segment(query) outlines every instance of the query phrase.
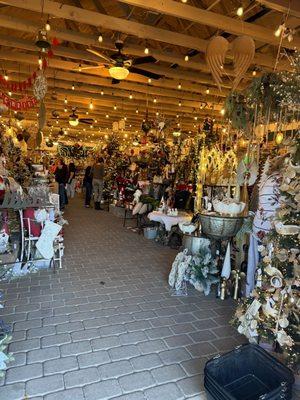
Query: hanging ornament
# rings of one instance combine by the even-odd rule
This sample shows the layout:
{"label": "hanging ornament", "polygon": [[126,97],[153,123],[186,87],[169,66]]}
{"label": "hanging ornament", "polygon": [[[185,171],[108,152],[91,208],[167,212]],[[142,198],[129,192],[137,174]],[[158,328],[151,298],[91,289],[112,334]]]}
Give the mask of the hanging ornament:
{"label": "hanging ornament", "polygon": [[42,100],[45,96],[47,92],[47,80],[42,70],[40,70],[39,72],[38,70],[37,76],[35,80],[33,85],[33,89],[34,95],[37,100]]}
{"label": "hanging ornament", "polygon": [[276,144],[279,145],[282,143],[284,137],[282,132],[277,132],[275,139]]}
{"label": "hanging ornament", "polygon": [[50,48],[51,45],[50,44],[48,40],[47,33],[47,31],[45,30],[39,30],[37,35],[35,45],[43,51],[44,51]]}
{"label": "hanging ornament", "polygon": [[36,147],[38,148],[40,147],[43,140],[43,134],[41,130],[38,130],[36,137]]}

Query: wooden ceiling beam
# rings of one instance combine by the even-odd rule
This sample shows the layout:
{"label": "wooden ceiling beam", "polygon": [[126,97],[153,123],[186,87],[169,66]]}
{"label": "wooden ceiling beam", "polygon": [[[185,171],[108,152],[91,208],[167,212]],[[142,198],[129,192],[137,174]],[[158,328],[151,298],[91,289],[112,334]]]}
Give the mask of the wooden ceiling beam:
{"label": "wooden ceiling beam", "polygon": [[299,0],[258,0],[259,3],[271,9],[281,13],[294,16],[298,18],[300,18],[300,4]]}
{"label": "wooden ceiling beam", "polygon": [[[186,4],[172,0],[117,0],[120,2],[143,8],[152,10],[163,14],[205,25],[216,28],[235,35],[248,35],[256,40],[276,46],[280,45],[280,38],[276,38],[272,30],[256,24],[246,22],[242,20],[233,18]],[[291,44],[287,39],[283,39],[282,46],[293,50],[295,46],[300,48],[300,39],[296,37]]]}
{"label": "wooden ceiling beam", "polygon": [[[69,19],[102,28],[128,33],[141,39],[149,40],[162,41],[176,46],[180,46],[191,49],[195,49],[201,52],[205,52],[208,40],[198,39],[192,36],[180,34],[162,29],[152,27],[138,23],[104,15],[98,12],[86,10],[56,2],[46,0],[44,4],[44,12],[57,17]],[[53,34],[62,39],[88,45],[92,45],[99,48],[105,48],[105,42],[100,44],[97,40],[97,36],[92,36],[87,34],[70,31],[53,30]],[[40,0],[10,0],[4,1],[0,0],[1,3],[33,11],[41,12]],[[274,68],[275,58],[267,55],[256,53],[253,64],[261,65],[270,68]],[[22,23],[16,21],[14,17],[5,16],[1,18],[3,25],[7,19],[6,24],[15,24],[15,29],[20,29],[22,25],[26,25],[28,29],[21,29],[32,31],[32,23],[26,24],[26,20]],[[125,51],[130,51],[134,55],[137,50],[140,56],[141,46],[133,47],[135,46],[125,46]],[[167,61],[162,52],[157,51],[153,51],[153,55],[159,59]],[[171,62],[184,66],[184,60],[178,57]],[[208,71],[206,64],[200,61],[198,64],[204,71]],[[281,68],[289,68],[289,62],[283,64]],[[36,33],[39,27],[37,23],[35,23],[34,33]],[[109,42],[108,46],[114,49],[114,44]]]}
{"label": "wooden ceiling beam", "polygon": [[[44,13],[57,17],[76,21],[80,23],[91,25],[110,30],[114,30],[138,37],[141,39],[158,41],[184,47],[196,49],[200,51],[205,51],[206,47],[206,41],[202,39],[154,27],[116,17],[105,15],[95,11],[92,11],[49,0],[44,0],[43,6]],[[41,5],[40,0],[10,0],[2,1],[0,3],[41,13]]]}

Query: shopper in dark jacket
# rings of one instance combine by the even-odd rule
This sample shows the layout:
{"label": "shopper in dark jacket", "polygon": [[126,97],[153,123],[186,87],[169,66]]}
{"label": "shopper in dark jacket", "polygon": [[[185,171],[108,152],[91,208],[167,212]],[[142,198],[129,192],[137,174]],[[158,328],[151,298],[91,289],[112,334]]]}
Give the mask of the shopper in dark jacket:
{"label": "shopper in dark jacket", "polygon": [[68,205],[68,200],[65,186],[68,180],[69,175],[67,166],[66,165],[63,160],[64,159],[60,159],[59,158],[57,167],[55,173],[55,179],[58,184],[58,193],[60,197],[60,208],[62,211],[67,203]]}
{"label": "shopper in dark jacket", "polygon": [[83,181],[83,185],[85,188],[85,207],[88,208],[90,207],[90,203],[92,195],[93,190],[92,179],[93,181],[92,171],[92,167],[90,166],[88,166],[85,171],[85,175]]}

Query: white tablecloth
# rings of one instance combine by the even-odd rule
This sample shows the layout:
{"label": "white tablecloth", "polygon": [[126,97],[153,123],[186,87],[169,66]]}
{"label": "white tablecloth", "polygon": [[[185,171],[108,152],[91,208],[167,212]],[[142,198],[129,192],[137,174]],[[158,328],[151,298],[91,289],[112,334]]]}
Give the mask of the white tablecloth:
{"label": "white tablecloth", "polygon": [[170,231],[172,227],[182,222],[190,222],[192,216],[187,213],[183,212],[179,212],[177,216],[170,216],[163,213],[159,211],[154,211],[148,214],[148,218],[152,221],[154,221],[159,222],[164,224],[167,231]]}

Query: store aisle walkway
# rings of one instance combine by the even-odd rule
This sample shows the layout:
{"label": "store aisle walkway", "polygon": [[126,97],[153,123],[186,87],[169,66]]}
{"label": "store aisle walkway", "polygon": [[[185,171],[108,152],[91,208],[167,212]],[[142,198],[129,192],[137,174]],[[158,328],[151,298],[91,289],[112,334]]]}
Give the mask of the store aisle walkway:
{"label": "store aisle walkway", "polygon": [[13,340],[9,347],[16,360],[10,364],[5,377],[1,382],[0,398],[4,400],[28,399],[33,400],[98,400],[102,399],[129,400],[160,400],[203,399],[203,367],[206,360],[218,352],[231,349],[242,341],[228,324],[233,308],[231,301],[222,302],[211,296],[207,298],[197,293],[185,298],[171,297],[167,284],[167,276],[176,252],[147,240],[123,227],[121,220],[104,211],[82,208],[82,201],[75,199],[65,213],[70,225],[65,230],[66,253],[63,268],[55,273],[47,270],[1,286],[5,291],[4,321],[13,325]]}

